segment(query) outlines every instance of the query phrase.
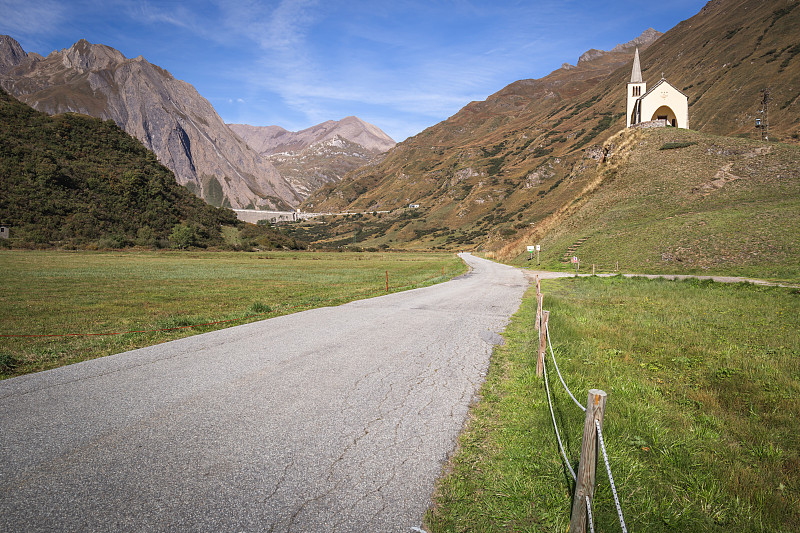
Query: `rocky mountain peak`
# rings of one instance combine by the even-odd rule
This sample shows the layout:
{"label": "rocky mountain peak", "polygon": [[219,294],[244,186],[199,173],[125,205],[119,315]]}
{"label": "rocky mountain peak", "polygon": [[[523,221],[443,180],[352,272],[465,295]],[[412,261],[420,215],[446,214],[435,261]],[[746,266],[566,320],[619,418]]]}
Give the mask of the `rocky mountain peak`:
{"label": "rocky mountain peak", "polygon": [[651,27],[646,30],[639,36],[629,42],[618,44],[610,51],[613,52],[617,52],[636,47],[642,47],[651,43],[660,37],[663,33],[656,30]]}
{"label": "rocky mountain peak", "polygon": [[578,60],[578,65],[587,62],[592,61],[608,53],[607,51],[596,49],[590,49],[581,55]]}
{"label": "rocky mountain peak", "polygon": [[17,41],[8,35],[0,35],[0,73],[4,73],[8,71],[12,68],[20,64],[29,60],[28,55]]}
{"label": "rocky mountain peak", "polygon": [[330,120],[324,122],[296,132],[289,131],[277,126],[256,127],[244,124],[227,124],[231,129],[256,151],[265,156],[278,153],[298,152],[313,144],[325,140],[332,139],[337,136],[359,145],[369,151],[377,153],[384,152],[395,146],[396,142],[378,127],[354,116],[349,116],[338,121]]}
{"label": "rocky mountain peak", "polygon": [[69,48],[61,51],[62,61],[64,67],[78,70],[82,72],[102,70],[125,61],[126,57],[119,51],[106,45],[90,43],[83,38]]}
{"label": "rocky mountain peak", "polygon": [[228,124],[229,128],[248,144],[254,150],[274,164],[284,178],[288,180],[300,197],[304,198],[327,183],[340,181],[347,172],[380,159],[384,153],[397,144],[379,128],[355,116],[349,116],[337,121],[329,120],[297,132],[288,131],[278,126],[259,127],[242,124]]}
{"label": "rocky mountain peak", "polygon": [[68,48],[52,52],[44,60],[18,50],[14,40],[4,40],[0,47],[0,61],[12,67],[0,72],[0,85],[18,99],[41,111],[51,114],[76,112],[114,121],[156,154],[160,162],[173,171],[177,181],[213,205],[244,207],[288,208],[300,199],[272,165],[250,148],[227,127],[208,101],[188,83],[174,79],[169,72],[140,58],[129,60],[116,49],[82,39]]}
{"label": "rocky mountain peak", "polygon": [[378,127],[355,116],[348,116],[338,122],[336,134],[346,139],[361,145],[370,150],[380,152],[384,152],[395,146],[396,142]]}
{"label": "rocky mountain peak", "polygon": [[609,51],[594,49],[589,50],[579,57],[578,64],[584,63],[589,61],[593,61],[610,53],[622,52],[635,47],[644,47],[650,44],[664,34],[652,28],[649,28],[640,35],[634,39],[625,43],[618,44]]}

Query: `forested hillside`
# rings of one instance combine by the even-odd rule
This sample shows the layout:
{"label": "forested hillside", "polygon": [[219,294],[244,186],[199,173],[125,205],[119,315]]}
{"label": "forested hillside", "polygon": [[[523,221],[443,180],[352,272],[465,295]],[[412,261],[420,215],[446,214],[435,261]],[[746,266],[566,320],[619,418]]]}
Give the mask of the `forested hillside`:
{"label": "forested hillside", "polygon": [[0,178],[3,184],[0,199],[0,223],[10,227],[11,239],[0,241],[5,246],[122,247],[136,244],[146,246],[204,246],[222,244],[221,226],[239,224],[232,211],[210,206],[176,183],[173,173],[158,162],[154,154],[112,122],[72,113],[48,116],[18,101],[4,91],[0,91]]}

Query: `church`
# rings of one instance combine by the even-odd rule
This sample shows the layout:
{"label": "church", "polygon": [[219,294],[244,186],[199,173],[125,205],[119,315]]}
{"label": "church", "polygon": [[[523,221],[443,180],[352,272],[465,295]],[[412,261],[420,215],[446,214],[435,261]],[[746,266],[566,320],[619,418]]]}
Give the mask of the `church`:
{"label": "church", "polygon": [[642,79],[638,48],[636,48],[630,82],[627,85],[627,127],[648,124],[654,126],[670,126],[689,129],[688,103],[688,97],[662,77],[649,91],[646,86]]}

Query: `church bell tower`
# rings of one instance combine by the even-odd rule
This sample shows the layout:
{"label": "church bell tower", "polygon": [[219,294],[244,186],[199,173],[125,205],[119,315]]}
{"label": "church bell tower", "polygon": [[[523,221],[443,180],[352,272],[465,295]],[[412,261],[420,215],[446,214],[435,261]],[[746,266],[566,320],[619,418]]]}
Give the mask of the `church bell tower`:
{"label": "church bell tower", "polygon": [[636,47],[632,70],[631,79],[627,86],[627,128],[642,121],[641,112],[641,104],[639,99],[646,91],[646,83],[642,82],[642,77],[640,63],[638,47]]}

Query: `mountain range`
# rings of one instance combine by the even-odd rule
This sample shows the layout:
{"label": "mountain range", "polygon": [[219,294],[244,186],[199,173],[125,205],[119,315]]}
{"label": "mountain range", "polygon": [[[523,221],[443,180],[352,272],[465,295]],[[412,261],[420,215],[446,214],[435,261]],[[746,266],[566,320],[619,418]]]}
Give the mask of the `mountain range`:
{"label": "mountain range", "polygon": [[[0,84],[20,99],[50,113],[76,111],[114,120],[138,137],[175,171],[178,180],[216,206],[283,208],[301,203],[307,211],[398,211],[401,215],[388,215],[367,230],[364,220],[315,225],[313,239],[327,246],[359,237],[370,246],[488,250],[512,256],[579,211],[601,188],[613,185],[615,172],[624,173],[623,159],[637,156],[633,137],[616,135],[625,128],[626,89],[635,49],[639,48],[642,76],[651,88],[663,77],[689,97],[690,126],[701,133],[759,139],[763,130],[754,129],[765,87],[770,90],[769,138],[796,144],[800,139],[800,46],[795,39],[800,22],[799,1],[711,0],[694,16],[662,34],[652,29],[607,51],[590,49],[573,65],[568,63],[543,78],[519,80],[383,153],[393,142],[353,116],[292,133],[277,127],[257,128],[244,125],[225,125],[210,105],[191,86],[141,58],[130,60],[111,48],[80,41],[70,48],[43,56],[25,53],[12,38],[0,39]],[[665,159],[657,147],[648,152],[656,169]],[[215,166],[207,173],[198,165],[215,155]],[[663,172],[677,173],[685,169],[663,167]],[[749,146],[746,153],[760,153]],[[689,136],[685,142],[700,143]]]}
{"label": "mountain range", "polygon": [[330,121],[294,134],[276,126],[261,128],[241,126],[239,130],[249,139],[254,138],[253,131],[267,131],[272,139],[294,139],[285,147],[299,150],[337,135],[354,143],[353,150],[363,152],[343,166],[340,152],[332,153],[330,171],[326,165],[325,154],[319,154],[315,166],[316,174],[307,180],[301,180],[285,161],[278,161],[290,178],[284,178],[268,156],[271,152],[253,148],[223,122],[210,103],[187,82],[175,79],[169,72],[139,57],[130,59],[111,47],[80,40],[69,48],[52,52],[46,57],[24,51],[17,41],[8,36],[0,36],[0,86],[22,101],[47,114],[75,112],[113,121],[155,153],[160,161],[174,172],[177,181],[212,205],[239,208],[287,209],[293,207],[319,183],[335,180],[376,153],[390,148],[395,143],[376,127],[352,116],[338,122]]}

